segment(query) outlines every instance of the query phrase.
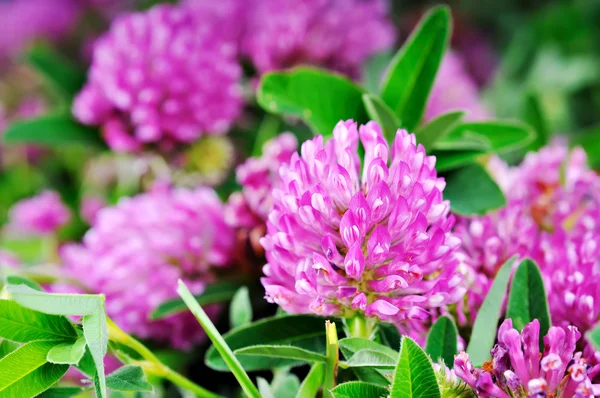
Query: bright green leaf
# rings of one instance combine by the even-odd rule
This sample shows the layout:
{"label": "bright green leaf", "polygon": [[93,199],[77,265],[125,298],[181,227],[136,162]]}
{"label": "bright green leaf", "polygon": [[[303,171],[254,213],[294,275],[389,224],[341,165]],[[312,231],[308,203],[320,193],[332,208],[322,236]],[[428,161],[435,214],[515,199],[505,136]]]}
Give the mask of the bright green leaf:
{"label": "bright green leaf", "polygon": [[40,398],[70,398],[75,396],[79,396],[80,394],[84,392],[84,389],[77,387],[54,387],[47,390],[37,397]]}
{"label": "bright green leaf", "polygon": [[[214,303],[224,302],[231,300],[240,286],[230,282],[222,282],[208,285],[202,294],[194,296],[198,303],[203,306]],[[179,298],[170,300],[161,304],[151,313],[150,318],[154,320],[160,319],[179,313],[184,312],[188,310],[184,302]]]}
{"label": "bright green leaf", "polygon": [[363,101],[368,114],[371,119],[379,123],[386,139],[389,143],[393,143],[397,131],[400,127],[401,124],[394,112],[380,99],[374,95],[364,94],[363,97]]}
{"label": "bright green leaf", "polygon": [[12,301],[6,300],[0,300],[0,337],[13,341],[22,343],[37,340],[62,341],[75,340],[77,336],[76,330],[69,320],[62,316],[44,314],[40,312],[25,308]]}
{"label": "bright green leaf", "polygon": [[350,382],[343,383],[337,386],[331,391],[334,398],[379,398],[389,396],[389,390],[383,387],[376,385],[360,381],[352,381]]}
{"label": "bright green leaf", "polygon": [[75,341],[76,342],[62,343],[55,346],[48,352],[47,359],[48,362],[56,364],[65,364],[74,365],[78,364],[81,359],[85,353],[86,343],[84,338],[80,338]]}
{"label": "bright green leaf", "polygon": [[394,378],[392,382],[390,398],[440,398],[440,392],[431,361],[425,352],[411,338],[404,337],[401,343],[401,349],[399,359],[394,374]]}
{"label": "bright green leaf", "polygon": [[60,112],[55,114],[51,114],[32,119],[27,119],[15,122],[6,128],[3,138],[4,142],[16,144],[37,144],[60,148],[70,145],[81,145],[94,147],[102,149],[106,147],[98,129],[77,123],[68,112]]}
{"label": "bright green leaf", "polygon": [[251,323],[253,314],[252,311],[252,306],[250,300],[249,292],[248,288],[244,286],[239,289],[234,296],[231,302],[230,309],[230,323],[232,329],[238,327]]}
{"label": "bright green leaf", "polygon": [[443,138],[458,125],[464,116],[464,111],[454,111],[437,116],[427,124],[417,129],[415,134],[417,139],[417,142],[422,144],[426,149],[435,148],[435,144],[441,139]]}
{"label": "bright green leaf", "polygon": [[393,59],[383,81],[381,95],[384,102],[395,111],[402,123],[402,127],[410,131],[414,131],[421,121],[431,89],[434,83],[439,66],[447,47],[451,28],[450,12],[447,6],[433,8],[423,19]]}
{"label": "bright green leaf", "polygon": [[452,320],[445,316],[441,316],[431,328],[428,336],[425,351],[431,357],[433,361],[443,360],[446,365],[451,369],[453,365],[454,357],[458,352],[457,348],[458,340],[458,332],[456,326]]}
{"label": "bright green leaf", "polygon": [[4,358],[7,355],[19,348],[20,344],[4,339],[0,339],[0,359]]}
{"label": "bright green leaf", "polygon": [[[391,356],[395,355],[396,359],[398,355],[397,351],[373,341],[362,338],[351,337],[349,338],[345,338],[339,341],[339,347],[345,358],[349,360],[357,351],[365,349],[371,349],[378,350]],[[359,380],[373,384],[384,386],[389,385],[389,379],[385,376],[390,372],[386,369],[379,369],[363,367],[356,367],[351,369],[356,375]],[[398,333],[398,351],[399,349],[400,336]],[[387,336],[395,340],[396,336]],[[393,326],[396,330],[398,329],[394,326]]]}
{"label": "bright green leaf", "polygon": [[[223,336],[229,347],[236,350],[246,347],[260,345],[290,345],[323,354],[325,350],[325,335],[322,318],[308,315],[281,315],[275,317],[263,319],[253,323],[233,330]],[[244,368],[249,371],[264,370],[285,366],[291,366],[302,363],[296,360],[276,358],[243,356],[239,358]],[[206,364],[214,370],[227,371],[228,367],[214,347],[210,347],[206,354]]]}
{"label": "bright green leaf", "polygon": [[152,385],[146,380],[144,373],[141,367],[133,365],[127,365],[118,369],[106,377],[106,386],[112,390],[121,391],[152,391],[153,389]]}
{"label": "bright green leaf", "polygon": [[214,346],[221,356],[229,369],[233,373],[245,394],[251,398],[261,398],[261,395],[228,345],[225,339],[220,334],[214,325],[183,282],[180,279],[177,291],[196,318],[212,342]]}
{"label": "bright green leaf", "polygon": [[589,331],[586,335],[586,339],[591,343],[596,350],[600,350],[600,323],[597,323],[593,329]]}
{"label": "bright green leaf", "polygon": [[348,359],[358,352],[362,350],[371,350],[379,352],[385,355],[394,359],[394,362],[396,362],[398,357],[398,352],[386,346],[371,340],[366,339],[357,337],[350,337],[339,340],[339,345],[342,352],[346,357]]}
{"label": "bright green leaf", "polygon": [[274,72],[263,74],[257,95],[258,103],[268,112],[301,117],[311,128],[315,135],[331,136],[334,127],[341,120],[353,119],[357,122],[365,123],[368,119],[362,100],[363,90],[346,78],[326,71],[307,67],[302,67],[284,72]]}
{"label": "bright green leaf", "polygon": [[392,356],[384,354],[380,351],[369,349],[363,349],[358,351],[347,361],[340,366],[345,367],[371,367],[383,369],[390,368],[394,368],[397,362],[397,355]]}
{"label": "bright green leaf", "polygon": [[40,341],[36,341],[25,344],[0,360],[0,396],[7,397],[32,397],[41,393],[46,390],[58,381],[65,374],[68,369],[68,365],[59,365],[51,364],[46,362],[46,356],[55,344],[54,342]]}
{"label": "bright green leaf", "polygon": [[473,164],[453,171],[445,175],[446,183],[446,187],[444,191],[444,199],[449,200],[453,212],[462,215],[482,215],[489,211],[503,207],[506,203],[506,199],[502,191],[496,183],[482,166],[478,164]]}
{"label": "bright green leaf", "polygon": [[61,315],[85,315],[94,313],[103,301],[103,296],[99,295],[81,294],[53,294],[37,291],[25,285],[10,285],[6,287],[13,300],[25,307],[48,314]]}
{"label": "bright green leaf", "polygon": [[543,338],[547,333],[551,325],[550,315],[548,307],[547,297],[542,276],[538,267],[531,259],[525,259],[519,265],[513,277],[508,301],[506,317],[512,319],[513,327],[520,331],[524,328],[526,324],[536,319],[540,322],[540,345],[543,350]]}
{"label": "bright green leaf", "polygon": [[325,371],[325,365],[322,363],[315,363],[312,367],[308,374],[303,381],[297,394],[295,398],[315,398],[322,384]]}
{"label": "bright green leaf", "polygon": [[490,357],[490,352],[495,342],[497,326],[501,313],[512,269],[515,262],[515,256],[504,263],[497,273],[494,281],[482,305],[477,314],[468,346],[467,351],[474,366],[481,367]]}
{"label": "bright green leaf", "polygon": [[84,316],[82,321],[84,337],[95,364],[96,369],[95,384],[97,388],[96,393],[101,398],[106,396],[106,383],[104,371],[104,357],[107,353],[108,339],[107,321],[103,302],[94,313]]}
{"label": "bright green leaf", "polygon": [[306,362],[325,362],[326,359],[324,355],[297,347],[280,345],[256,345],[235,350],[234,353],[238,356],[254,356],[267,357],[291,359]]}

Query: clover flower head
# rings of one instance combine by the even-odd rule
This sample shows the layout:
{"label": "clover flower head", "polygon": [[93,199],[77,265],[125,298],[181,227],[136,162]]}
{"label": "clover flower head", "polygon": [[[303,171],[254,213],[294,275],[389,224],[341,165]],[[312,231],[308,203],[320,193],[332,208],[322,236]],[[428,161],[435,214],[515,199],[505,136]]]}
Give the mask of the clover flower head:
{"label": "clover flower head", "polygon": [[51,191],[45,191],[36,196],[22,200],[14,205],[9,212],[9,225],[15,232],[34,235],[47,235],[55,233],[61,227],[68,223],[71,217],[71,212],[62,201],[58,193]]}

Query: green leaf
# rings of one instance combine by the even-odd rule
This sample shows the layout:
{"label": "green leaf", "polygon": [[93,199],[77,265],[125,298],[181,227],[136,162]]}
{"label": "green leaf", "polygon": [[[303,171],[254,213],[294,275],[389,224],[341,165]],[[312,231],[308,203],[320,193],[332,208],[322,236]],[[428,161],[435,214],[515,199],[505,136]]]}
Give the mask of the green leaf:
{"label": "green leaf", "polygon": [[75,365],[79,363],[85,352],[86,347],[86,343],[84,338],[80,338],[73,342],[67,343],[63,343],[56,345],[48,352],[47,359],[48,362],[56,364],[64,364]]}
{"label": "green leaf", "polygon": [[84,389],[77,387],[54,387],[47,390],[37,397],[40,398],[70,398],[74,396],[79,396],[79,394],[83,393]]}
{"label": "green leaf", "polygon": [[314,68],[303,67],[284,72],[273,72],[264,74],[258,89],[257,98],[259,104],[268,112],[301,117],[311,128],[315,135],[331,136],[334,127],[341,120],[353,119],[361,124],[368,120],[365,108],[362,102],[362,89],[357,86],[345,77]]}
{"label": "green leaf", "polygon": [[468,346],[467,351],[474,366],[481,367],[490,357],[490,353],[495,341],[498,322],[501,314],[505,296],[512,269],[516,259],[513,257],[504,263],[497,273],[494,281],[482,305],[477,314]]}
{"label": "green leaf", "polygon": [[389,347],[396,352],[399,352],[400,348],[401,336],[398,329],[395,325],[384,323],[380,323],[378,327],[379,331],[378,333],[380,341],[385,345]]}
{"label": "green leaf", "polygon": [[95,380],[96,394],[100,397],[106,396],[106,383],[104,371],[104,357],[107,353],[108,339],[107,321],[103,302],[94,313],[84,316],[82,321],[84,337],[95,364],[96,370]]}
{"label": "green leaf", "polygon": [[363,338],[355,337],[350,337],[339,340],[339,344],[340,348],[345,357],[348,359],[358,352],[362,350],[371,350],[379,352],[385,355],[394,359],[394,364],[397,360],[398,356],[398,352],[386,346],[381,344],[374,341]]}
{"label": "green leaf", "polygon": [[392,356],[384,354],[381,351],[369,349],[362,349],[355,353],[349,360],[342,364],[342,367],[346,367],[350,368],[355,367],[371,367],[383,369],[390,368],[394,368],[397,362],[397,355]]}
{"label": "green leaf", "polygon": [[363,101],[367,112],[370,118],[380,124],[386,139],[389,143],[393,143],[398,129],[400,128],[401,124],[397,117],[382,100],[375,96],[370,94],[363,94]]}
{"label": "green leaf", "polygon": [[386,388],[376,385],[359,381],[352,381],[350,382],[343,383],[337,386],[331,391],[334,398],[379,398],[388,396],[389,392]]}
{"label": "green leaf", "polygon": [[59,365],[51,364],[46,362],[46,356],[55,344],[54,342],[40,341],[36,341],[25,344],[0,360],[0,396],[7,397],[32,397],[41,393],[46,390],[58,381],[65,374],[69,367],[68,365]]}
{"label": "green leaf", "polygon": [[326,360],[324,355],[297,347],[280,345],[256,345],[235,350],[234,353],[238,356],[248,355],[251,356],[270,357],[292,359],[304,362],[325,362]]}
{"label": "green leaf", "polygon": [[394,54],[388,50],[386,50],[369,57],[364,64],[363,74],[363,85],[368,92],[375,94],[379,93],[381,81],[388,66],[393,58]]}
{"label": "green leaf", "polygon": [[530,144],[528,149],[535,151],[548,144],[551,134],[550,129],[542,108],[539,97],[534,94],[528,94],[525,100],[523,114],[523,120],[529,124],[536,131],[536,138]]}
{"label": "green leaf", "polygon": [[6,284],[17,285],[23,284],[35,290],[42,291],[44,291],[43,290],[40,285],[35,282],[21,276],[15,275],[10,275],[6,277]]}
{"label": "green leaf", "polygon": [[315,363],[312,367],[308,374],[303,381],[297,394],[295,398],[315,398],[317,395],[323,381],[325,370],[325,365],[321,363]]}
{"label": "green leaf", "polygon": [[230,370],[234,375],[246,395],[251,398],[261,398],[261,395],[228,345],[225,339],[221,336],[216,328],[184,283],[180,279],[177,291],[196,318],[216,348]]}
{"label": "green leaf", "polygon": [[276,398],[272,390],[270,385],[267,380],[261,377],[257,377],[257,386],[261,397],[264,398]]}
{"label": "green leaf", "polygon": [[52,147],[61,148],[71,145],[80,145],[89,146],[101,149],[106,148],[106,145],[102,139],[98,129],[77,123],[68,112],[60,112],[55,114],[51,114],[32,119],[28,119],[15,122],[6,128],[3,138],[4,142],[14,144],[21,144],[26,143],[44,145]]}
{"label": "green leaf", "polygon": [[281,122],[279,118],[271,115],[265,115],[258,129],[255,140],[253,145],[252,154],[250,154],[254,157],[258,157],[262,155],[263,150],[263,146],[270,140],[276,137],[280,132],[280,126]]}
{"label": "green leaf", "polygon": [[48,293],[35,290],[25,285],[8,285],[7,290],[14,301],[25,307],[48,314],[72,316],[75,315],[86,315],[94,313],[104,301],[104,295],[80,294],[66,294]]}
{"label": "green leaf", "polygon": [[448,7],[442,6],[433,9],[426,15],[393,59],[384,79],[381,94],[382,99],[389,107],[395,111],[402,123],[402,127],[410,131],[414,131],[421,121],[439,66],[447,47],[451,28],[450,12]]}
{"label": "green leaf", "polygon": [[[275,317],[263,319],[253,323],[233,330],[223,336],[228,346],[235,350],[250,346],[263,345],[290,345],[323,354],[325,350],[325,335],[322,318],[308,315],[281,315]],[[243,356],[238,359],[247,371],[264,370],[285,366],[292,366],[303,362],[295,360],[276,358]],[[226,371],[228,367],[213,346],[207,351],[205,360],[209,367],[216,370]]]}
{"label": "green leaf", "polygon": [[422,144],[427,149],[434,148],[437,141],[443,138],[458,125],[464,116],[465,112],[461,111],[456,111],[443,114],[438,116],[425,125],[417,129],[415,134],[417,139],[417,142]]}
{"label": "green leaf", "polygon": [[248,288],[244,286],[239,289],[234,296],[231,302],[230,309],[230,323],[232,329],[238,327],[251,323],[253,314],[252,309]]}
{"label": "green leaf", "polygon": [[106,386],[112,390],[121,391],[152,391],[153,389],[152,385],[146,380],[143,370],[140,366],[131,365],[127,365],[118,369],[106,377]]}
{"label": "green leaf", "polygon": [[431,154],[437,157],[435,169],[439,172],[447,172],[458,168],[464,166],[472,164],[480,157],[484,156],[485,152],[478,150],[461,150],[457,151],[435,151]]}
{"label": "green leaf", "polygon": [[[194,296],[198,303],[203,306],[209,304],[223,302],[231,300],[241,285],[228,282],[221,282],[209,285],[208,285],[202,294]],[[160,319],[179,313],[184,312],[188,310],[183,300],[179,298],[167,301],[159,305],[150,315],[150,319],[155,320]]]}
{"label": "green leaf", "polygon": [[440,392],[434,371],[430,360],[426,353],[410,338],[404,337],[401,343],[401,349],[399,359],[394,373],[394,377],[391,388],[390,398],[440,398]]}
{"label": "green leaf", "polygon": [[547,297],[541,273],[536,263],[529,259],[525,259],[519,265],[514,275],[511,285],[507,308],[506,317],[512,319],[514,328],[520,331],[524,328],[526,324],[536,319],[540,322],[540,345],[543,350],[543,338],[547,333],[551,325],[550,315],[548,307]]}
{"label": "green leaf", "polygon": [[571,137],[571,141],[572,145],[577,145],[582,147],[586,152],[588,158],[588,162],[591,167],[597,170],[600,169],[600,126],[596,126],[592,128],[574,135]]}
{"label": "green leaf", "polygon": [[454,357],[458,352],[457,348],[458,340],[458,332],[456,326],[452,320],[445,316],[441,316],[435,323],[430,330],[427,340],[425,351],[431,357],[433,361],[443,360],[446,365],[451,369],[453,365]]}
{"label": "green leaf", "polygon": [[69,59],[63,56],[50,47],[38,45],[33,47],[26,55],[26,62],[36,70],[61,94],[69,101],[80,91],[84,84],[86,79],[85,72],[71,63]]}
{"label": "green leaf", "polygon": [[7,355],[19,348],[20,344],[7,340],[0,339],[0,359],[4,358]]}
{"label": "green leaf", "polygon": [[453,171],[445,175],[446,182],[446,186],[443,193],[445,199],[450,201],[452,211],[457,214],[464,215],[482,215],[489,211],[503,207],[506,203],[505,196],[499,187],[484,168],[478,164],[473,164]]}
{"label": "green leaf", "polygon": [[62,316],[50,315],[25,308],[12,301],[6,300],[0,300],[0,337],[16,342],[24,343],[36,340],[60,341],[73,340],[77,339],[77,334],[74,327],[68,319]]}
{"label": "green leaf", "polygon": [[300,382],[297,376],[288,372],[276,371],[273,380],[271,384],[271,390],[276,398],[295,398],[300,388]]}
{"label": "green leaf", "polygon": [[593,329],[586,333],[586,338],[593,346],[596,350],[600,350],[600,323],[597,323],[594,327]]}

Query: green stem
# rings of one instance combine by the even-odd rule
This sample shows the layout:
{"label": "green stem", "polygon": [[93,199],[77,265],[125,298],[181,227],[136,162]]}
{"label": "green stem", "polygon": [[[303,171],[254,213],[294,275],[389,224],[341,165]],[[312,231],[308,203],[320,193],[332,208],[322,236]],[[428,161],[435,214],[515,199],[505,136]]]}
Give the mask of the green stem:
{"label": "green stem", "polygon": [[221,396],[211,392],[198,385],[172,369],[160,361],[149,349],[136,339],[124,332],[110,319],[107,320],[110,341],[111,340],[127,346],[139,354],[145,360],[141,361],[133,361],[138,365],[142,367],[146,373],[167,379],[178,386],[193,393],[198,397],[205,398],[221,398]]}
{"label": "green stem", "polygon": [[332,398],[333,396],[330,391],[332,389],[336,386],[336,382],[338,369],[339,357],[338,339],[336,325],[326,320],[326,366],[323,387],[324,387],[323,396],[327,398]]}
{"label": "green stem", "polygon": [[345,320],[348,331],[351,337],[357,337],[367,339],[372,339],[377,326],[376,320],[370,318],[366,318],[361,315],[357,315],[352,318]]}

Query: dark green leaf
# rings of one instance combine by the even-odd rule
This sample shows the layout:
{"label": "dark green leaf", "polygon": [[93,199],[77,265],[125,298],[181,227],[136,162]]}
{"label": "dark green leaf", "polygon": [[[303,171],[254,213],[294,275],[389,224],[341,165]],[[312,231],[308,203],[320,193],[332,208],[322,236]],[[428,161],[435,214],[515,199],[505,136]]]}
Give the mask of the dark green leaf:
{"label": "dark green leaf", "polygon": [[69,59],[63,56],[50,47],[38,45],[34,47],[27,53],[26,58],[27,63],[44,76],[45,79],[66,99],[70,102],[75,95],[80,91],[84,84],[86,79],[85,72],[75,65],[71,63]]}
{"label": "dark green leaf", "polygon": [[484,156],[485,152],[482,151],[466,150],[460,151],[434,151],[432,155],[436,156],[436,170],[439,172],[444,172],[456,169],[460,167],[474,163],[480,156]]}
{"label": "dark green leaf", "polygon": [[482,305],[477,314],[468,346],[467,351],[474,366],[481,367],[490,357],[490,352],[495,342],[497,326],[501,313],[512,269],[515,262],[515,256],[504,263],[497,273],[494,281]]}
{"label": "dark green leaf", "polygon": [[380,323],[378,326],[379,331],[378,331],[381,342],[382,343],[397,352],[399,352],[400,348],[401,336],[398,329],[395,325],[384,323]]}
{"label": "dark green leaf", "polygon": [[59,365],[51,364],[46,362],[46,356],[55,343],[46,341],[36,341],[25,344],[0,360],[0,396],[7,397],[33,397],[41,393],[46,390],[58,381],[65,374],[69,367],[68,365]]}
{"label": "dark green leaf", "polygon": [[302,67],[286,72],[275,72],[267,73],[262,77],[257,96],[258,103],[269,112],[300,117],[311,127],[315,135],[331,136],[334,127],[341,120],[353,119],[357,122],[362,123],[366,122],[368,118],[362,100],[362,90],[348,79],[339,75],[313,68]]}
{"label": "dark green leaf", "polygon": [[21,306],[13,301],[5,300],[0,300],[0,337],[13,341],[22,343],[37,340],[65,341],[77,339],[77,334],[75,329],[68,319],[62,316],[50,315],[28,309]]}
{"label": "dark green leaf", "polygon": [[457,347],[458,341],[457,337],[458,333],[456,326],[452,320],[445,316],[441,316],[435,323],[430,330],[427,340],[425,352],[431,357],[433,361],[443,360],[446,365],[451,369],[453,365],[454,357],[458,352]]}
{"label": "dark green leaf", "polygon": [[105,148],[106,146],[100,135],[98,129],[82,125],[77,123],[68,112],[61,112],[56,114],[51,114],[32,119],[18,121],[9,126],[5,131],[3,139],[6,143],[24,144],[24,143],[44,145],[59,148],[71,145],[79,145],[90,146],[98,148]]}
{"label": "dark green leaf", "polygon": [[[241,285],[229,282],[222,282],[208,285],[202,294],[194,296],[200,305],[204,306],[209,304],[223,302],[231,300]],[[160,304],[150,315],[150,319],[157,320],[179,313],[187,311],[185,304],[180,298],[177,298]]]}
{"label": "dark green leaf", "polygon": [[85,391],[79,387],[54,387],[47,390],[37,397],[42,398],[70,398],[74,396],[77,396]]}
{"label": "dark green leaf", "polygon": [[368,114],[371,119],[379,123],[386,139],[390,144],[394,141],[397,131],[400,127],[401,124],[397,117],[382,100],[375,96],[368,94],[363,94],[363,101]]}
{"label": "dark green leaf", "polygon": [[237,356],[253,356],[277,358],[281,358],[292,359],[305,362],[325,362],[326,359],[324,355],[297,347],[281,345],[256,345],[235,350],[234,353]]}
{"label": "dark green leaf", "polygon": [[147,381],[141,367],[133,365],[127,365],[118,369],[106,377],[106,384],[109,389],[119,391],[152,391],[153,389],[152,385]]}
{"label": "dark green leaf", "polygon": [[253,314],[252,307],[250,300],[249,291],[247,287],[243,286],[236,293],[233,298],[231,302],[230,309],[230,322],[231,328],[239,327],[247,324],[251,322]]}
{"label": "dark green leaf", "polygon": [[48,362],[56,364],[66,364],[75,365],[79,363],[85,352],[86,347],[86,343],[84,338],[78,338],[75,342],[63,343],[56,345],[48,352],[47,359]]}
{"label": "dark green leaf", "polygon": [[[223,336],[227,344],[233,350],[251,346],[267,344],[276,345],[290,345],[322,354],[325,352],[325,340],[324,319],[307,315],[281,315],[276,317],[263,319],[248,325],[233,330]],[[301,363],[300,361],[287,359],[243,356],[239,358],[242,365],[247,371],[264,370],[276,367],[289,366]],[[229,368],[212,345],[206,354],[206,362],[209,367],[216,370],[225,371]]]}
{"label": "dark green leaf", "polygon": [[6,282],[7,284],[16,285],[20,285],[22,284],[39,291],[43,291],[43,290],[39,284],[23,277],[16,275],[10,275],[6,277]]}
{"label": "dark green leaf", "polygon": [[539,97],[533,94],[529,94],[525,100],[523,115],[523,119],[536,131],[536,138],[530,144],[528,148],[529,150],[536,151],[548,144],[551,134],[550,130],[541,105]]}
{"label": "dark green leaf", "polygon": [[388,396],[389,392],[386,388],[376,385],[359,381],[351,381],[339,385],[334,388],[332,392],[334,398],[379,398]]}
{"label": "dark green leaf", "polygon": [[548,307],[547,297],[542,277],[538,266],[531,259],[525,259],[519,265],[514,275],[511,285],[507,308],[507,312],[506,317],[512,319],[513,327],[520,331],[524,328],[526,324],[536,319],[540,322],[540,345],[543,350],[543,336],[545,336],[551,325],[550,315]]}
{"label": "dark green leaf", "polygon": [[269,115],[265,115],[263,119],[257,132],[255,140],[253,145],[252,154],[253,157],[258,157],[262,155],[263,147],[265,143],[274,138],[280,133],[280,119],[275,116]]}
{"label": "dark green leaf", "polygon": [[451,19],[448,7],[443,6],[435,8],[429,12],[395,56],[387,72],[382,85],[381,97],[388,106],[395,111],[402,123],[402,127],[410,131],[414,131],[421,121],[439,66],[447,47],[451,28]]}
{"label": "dark green leaf", "polygon": [[474,164],[455,170],[445,175],[446,183],[446,187],[443,193],[445,199],[450,201],[452,211],[461,215],[480,215],[492,210],[502,207],[506,204],[506,200],[502,191],[483,167],[478,164]]}
{"label": "dark green leaf", "polygon": [[458,125],[464,116],[464,111],[455,111],[444,114],[438,116],[425,125],[416,130],[416,134],[417,142],[422,144],[426,149],[435,148],[434,144],[439,140],[443,138]]}
{"label": "dark green leaf", "polygon": [[363,77],[363,86],[369,93],[378,94],[380,90],[380,84],[386,70],[394,55],[392,52],[386,50],[369,57],[364,64]]}
{"label": "dark green leaf", "polygon": [[586,152],[588,158],[588,162],[591,167],[597,170],[600,169],[600,125],[595,127],[587,130],[572,136],[571,139],[573,145],[577,145],[582,147]]}
{"label": "dark green leaf", "polygon": [[401,349],[398,363],[396,367],[392,384],[390,398],[440,398],[440,392],[434,371],[430,360],[426,353],[410,338],[404,337],[401,343]]}

